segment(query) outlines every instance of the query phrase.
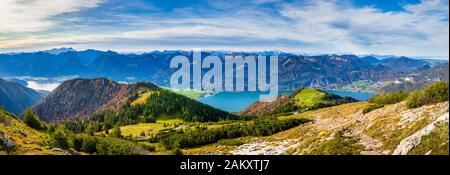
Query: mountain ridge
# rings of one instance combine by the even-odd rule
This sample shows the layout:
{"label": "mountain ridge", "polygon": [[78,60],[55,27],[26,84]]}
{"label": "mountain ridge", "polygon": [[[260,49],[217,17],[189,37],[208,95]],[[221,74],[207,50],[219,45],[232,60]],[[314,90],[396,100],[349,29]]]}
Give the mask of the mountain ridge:
{"label": "mountain ridge", "polygon": [[[149,118],[155,119],[160,115],[177,115],[174,116],[189,121],[218,121],[219,119],[234,118],[238,117],[233,115],[175,93],[168,90],[162,89],[152,83],[142,82],[126,84],[122,84],[106,78],[97,78],[89,79],[78,78],[66,81],[59,86],[43,100],[32,108],[34,112],[41,117],[42,120],[52,122],[56,121],[77,120],[95,120],[99,117],[103,118],[102,121],[109,117],[121,118],[127,121],[114,121],[117,122],[124,122],[120,124],[138,123],[145,121]],[[139,99],[143,94],[147,94],[145,99]],[[142,102],[136,103],[138,99]]]}
{"label": "mountain ridge", "polygon": [[285,115],[295,113],[299,113],[320,108],[333,106],[348,103],[354,102],[358,101],[350,97],[342,97],[315,89],[311,88],[301,88],[296,91],[290,94],[286,94],[278,96],[276,100],[272,102],[262,102],[258,101],[252,104],[248,107],[238,113],[238,114],[248,116],[256,116],[258,117],[270,115]]}
{"label": "mountain ridge", "polygon": [[[182,55],[191,58],[193,52],[181,51],[162,51],[148,52],[140,54],[123,54],[111,51],[84,50],[86,51],[71,51],[63,52],[57,55],[44,52],[9,54],[0,54],[0,75],[7,76],[22,76],[45,77],[72,76],[76,75],[83,78],[106,77],[118,81],[131,81],[135,82],[144,81],[148,81],[163,86],[168,86],[170,77],[176,70],[169,67],[171,58],[178,55]],[[218,55],[222,60],[224,55],[241,55],[278,54],[279,60],[280,90],[294,90],[300,87],[314,87],[318,88],[336,84],[340,85],[347,84],[360,80],[380,80],[391,79],[401,76],[406,76],[425,65],[435,65],[441,63],[430,63],[426,61],[403,57],[387,58],[376,61],[374,56],[371,60],[376,62],[376,64],[367,59],[367,57],[360,57],[353,55],[338,55],[334,54],[313,56],[299,55],[281,52],[217,52],[211,51],[202,53],[203,57],[210,55]],[[399,63],[403,65],[398,68]]]}
{"label": "mountain ridge", "polygon": [[104,78],[85,79],[79,78],[66,81],[59,86],[42,101],[34,106],[33,109],[44,121],[61,120],[79,118],[87,118],[94,113],[105,108],[114,110],[123,105],[134,92],[140,88],[147,89],[157,89],[158,87],[152,84],[145,85],[139,84],[133,84],[129,85],[117,83],[111,80]]}
{"label": "mountain ridge", "polygon": [[9,111],[17,115],[21,114],[27,107],[30,107],[40,101],[44,96],[44,94],[36,91],[32,89],[26,87],[20,84],[15,82],[11,82],[0,78],[0,105],[2,105]]}

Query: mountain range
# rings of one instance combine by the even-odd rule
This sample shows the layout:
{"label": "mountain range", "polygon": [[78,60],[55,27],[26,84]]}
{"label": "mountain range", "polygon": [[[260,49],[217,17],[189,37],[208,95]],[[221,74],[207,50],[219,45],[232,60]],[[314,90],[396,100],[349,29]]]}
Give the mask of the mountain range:
{"label": "mountain range", "polygon": [[418,71],[410,75],[401,82],[394,83],[383,87],[380,91],[384,93],[391,93],[400,90],[406,91],[408,92],[423,88],[424,87],[437,81],[449,81],[449,65],[450,64],[446,63],[444,64],[438,65],[432,68],[427,68],[421,71]]}
{"label": "mountain range", "polygon": [[11,82],[0,78],[0,106],[2,106],[8,111],[18,115],[22,113],[25,109],[32,106],[41,100],[46,95],[44,94],[36,91],[32,89],[26,87],[20,84],[15,82]]}
{"label": "mountain range", "polygon": [[[20,76],[43,77],[76,76],[85,78],[104,77],[117,81],[135,82],[144,81],[152,82],[161,86],[168,86],[171,74],[177,69],[170,69],[170,61],[174,56],[183,55],[191,59],[193,52],[181,51],[157,51],[139,54],[122,54],[111,51],[102,51],[94,50],[76,51],[70,48],[63,48],[53,50],[29,53],[0,54],[0,76],[16,77]],[[279,57],[279,82],[281,90],[295,90],[301,87],[308,87],[325,88],[331,85],[344,85],[360,80],[367,80],[376,81],[394,79],[402,76],[406,76],[423,69],[428,69],[436,65],[442,64],[442,62],[415,59],[404,57],[396,57],[381,59],[372,56],[360,57],[353,55],[325,55],[311,56],[299,55],[281,52],[219,52],[209,51],[202,54],[203,58],[209,55],[216,55],[223,59],[225,55],[266,55],[277,54]]]}
{"label": "mountain range", "polygon": [[[192,52],[180,51],[157,51],[140,54],[122,54],[111,51],[103,51],[93,50],[77,51],[71,48],[61,48],[37,52],[27,53],[20,53],[0,54],[0,77],[44,77],[75,76],[87,78],[106,77],[111,80],[99,80],[80,89],[86,92],[86,98],[93,96],[98,101],[72,101],[72,105],[82,103],[87,107],[76,108],[67,113],[62,112],[65,108],[50,108],[44,105],[50,103],[46,100],[35,106],[35,110],[47,120],[53,119],[57,115],[63,118],[79,117],[94,112],[107,103],[129,95],[136,87],[131,87],[111,81],[140,82],[144,81],[154,83],[158,85],[167,86],[171,75],[176,70],[169,68],[171,58],[178,55],[182,55],[192,58]],[[379,88],[378,92],[382,93],[400,90],[410,91],[421,88],[435,81],[448,81],[448,62],[444,61],[414,59],[405,57],[388,57],[381,59],[374,56],[359,57],[354,55],[322,55],[314,56],[293,54],[281,52],[203,52],[202,56],[217,55],[222,59],[227,55],[279,55],[279,82],[280,90],[294,90],[305,87],[311,87],[321,89],[350,84],[356,81],[386,82],[387,81],[396,82]],[[33,105],[40,101],[47,93],[26,88],[27,82],[13,78],[6,81],[1,79],[1,103],[7,110],[19,115],[25,108]],[[64,98],[60,95],[79,94],[76,89],[68,89],[84,84],[82,78],[64,83],[50,95],[49,99]],[[104,85],[109,85],[104,89],[98,89]],[[94,91],[87,91],[90,87]],[[157,86],[151,84],[151,88]],[[70,103],[63,106],[70,106]],[[79,100],[83,100],[81,95]]]}

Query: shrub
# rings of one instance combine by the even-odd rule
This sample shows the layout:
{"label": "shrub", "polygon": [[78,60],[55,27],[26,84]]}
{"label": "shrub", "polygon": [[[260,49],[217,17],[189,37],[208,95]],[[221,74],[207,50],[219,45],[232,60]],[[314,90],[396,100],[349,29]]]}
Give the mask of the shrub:
{"label": "shrub", "polygon": [[396,93],[388,94],[384,94],[375,96],[369,99],[368,102],[372,103],[383,104],[385,105],[390,104],[394,104],[400,102],[404,100],[408,97],[409,94],[402,91],[397,91]]}
{"label": "shrub", "polygon": [[146,150],[151,151],[155,151],[156,149],[156,147],[152,145],[148,144],[141,143],[140,146]]}
{"label": "shrub", "polygon": [[145,116],[147,117],[144,117],[143,123],[156,123],[156,119],[155,118],[150,116]]}
{"label": "shrub", "polygon": [[95,137],[83,134],[78,134],[73,136],[72,142],[73,148],[78,151],[89,153],[92,153],[90,154],[97,152],[96,148],[97,144],[97,138]]}
{"label": "shrub", "polygon": [[129,141],[125,141],[117,138],[103,137],[105,138],[100,138],[98,139],[98,143],[96,145],[97,154],[102,155],[136,155],[145,154],[145,152],[143,148],[137,144]]}
{"label": "shrub", "polygon": [[80,121],[68,121],[63,123],[65,124],[63,125],[65,130],[75,133],[81,133],[85,132],[86,128],[87,130],[88,124]]}
{"label": "shrub", "polygon": [[120,128],[121,127],[115,126],[112,131],[113,136],[117,138],[122,138],[122,136]]}
{"label": "shrub", "polygon": [[76,135],[76,136],[72,138],[72,146],[75,150],[80,151],[82,151],[82,148],[84,140],[81,135]]}
{"label": "shrub", "polygon": [[242,145],[246,143],[245,140],[239,139],[223,139],[218,142],[219,145],[228,146],[238,146]]}
{"label": "shrub", "polygon": [[384,105],[382,104],[372,104],[370,105],[364,109],[363,109],[362,113],[365,114],[377,109],[384,107]]}
{"label": "shrub", "polygon": [[40,130],[41,130],[45,129],[45,125],[44,123],[40,121],[39,116],[34,113],[29,107],[24,113],[23,115],[24,123],[28,126],[35,129]]}
{"label": "shrub", "polygon": [[82,151],[89,153],[93,153],[97,152],[97,142],[98,142],[96,137],[88,136],[84,138],[82,146]]}
{"label": "shrub", "polygon": [[181,149],[177,148],[174,150],[173,150],[172,154],[175,155],[183,155],[183,153]]}
{"label": "shrub", "polygon": [[68,149],[70,147],[67,137],[63,132],[59,131],[58,131],[52,135],[52,146],[55,147],[63,149]]}
{"label": "shrub", "polygon": [[424,95],[423,91],[418,91],[420,90],[413,92],[409,97],[407,100],[406,104],[408,108],[416,108],[420,107],[424,105],[423,100],[422,100]]}
{"label": "shrub", "polygon": [[72,145],[75,150],[83,152],[92,154],[105,155],[136,155],[145,153],[145,149],[150,151],[155,149],[154,147],[145,145],[141,145],[133,142],[120,139],[116,138],[106,137],[101,137],[91,136],[84,134],[74,134],[72,140]]}
{"label": "shrub", "polygon": [[410,108],[415,108],[423,106],[423,105],[434,104],[441,102],[448,101],[449,99],[449,86],[448,82],[436,82],[422,90],[419,90],[414,92],[408,97],[406,105]]}

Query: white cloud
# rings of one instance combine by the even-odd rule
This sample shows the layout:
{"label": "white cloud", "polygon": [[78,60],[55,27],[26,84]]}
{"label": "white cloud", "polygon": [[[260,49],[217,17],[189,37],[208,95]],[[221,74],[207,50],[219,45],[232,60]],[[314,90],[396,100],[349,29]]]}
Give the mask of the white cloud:
{"label": "white cloud", "polygon": [[73,12],[79,11],[86,8],[92,8],[97,6],[102,0],[2,0],[0,3],[0,33],[23,32],[31,32],[44,30],[52,27],[55,23],[48,19],[50,17],[64,13]]}
{"label": "white cloud", "polygon": [[[318,53],[340,53],[398,55],[413,56],[440,56],[448,57],[449,51],[449,41],[448,0],[425,0],[420,3],[404,6],[405,11],[397,11],[387,12],[371,7],[357,7],[347,4],[342,5],[332,0],[319,0],[306,3],[287,3],[281,4],[274,14],[263,9],[248,7],[237,9],[232,13],[207,15],[201,16],[172,14],[176,18],[164,16],[123,16],[127,22],[123,25],[132,25],[134,28],[121,29],[112,27],[107,30],[103,30],[97,26],[88,26],[92,32],[80,33],[76,31],[70,31],[61,36],[30,37],[23,39],[0,41],[0,48],[25,48],[38,45],[50,46],[64,46],[64,43],[77,43],[74,48],[89,48],[110,49],[122,51],[147,51],[151,49],[182,49],[200,47],[213,49],[256,50],[281,50],[297,52]],[[277,0],[253,0],[255,4],[279,1]],[[83,9],[97,4],[97,3],[83,5]],[[49,22],[44,18],[39,18],[41,22]],[[81,9],[80,5],[74,9]],[[120,13],[116,17],[121,17]]]}
{"label": "white cloud", "polygon": [[298,34],[309,36],[310,41],[322,45],[326,46],[325,50],[341,52],[389,54],[410,55],[448,56],[449,41],[448,18],[448,0],[425,0],[418,5],[405,5],[406,11],[390,12],[386,12],[370,7],[359,8],[339,5],[333,1],[315,1],[312,3],[299,5],[286,4],[281,13],[285,16],[295,21],[295,28]]}

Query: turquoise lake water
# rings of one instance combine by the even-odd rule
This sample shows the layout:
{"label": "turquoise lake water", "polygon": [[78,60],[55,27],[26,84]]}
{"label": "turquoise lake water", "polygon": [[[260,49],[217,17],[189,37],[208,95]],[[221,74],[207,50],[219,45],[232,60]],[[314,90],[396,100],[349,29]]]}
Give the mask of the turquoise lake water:
{"label": "turquoise lake water", "polygon": [[[260,95],[267,93],[257,92],[220,92],[210,96],[198,99],[198,101],[223,110],[230,112],[236,112],[240,111],[244,109],[253,103],[259,100]],[[375,94],[364,92],[358,92],[338,91],[330,90],[326,92],[335,94],[341,96],[347,96],[352,97],[360,101],[366,101]],[[282,94],[290,93],[289,91],[279,92]]]}

